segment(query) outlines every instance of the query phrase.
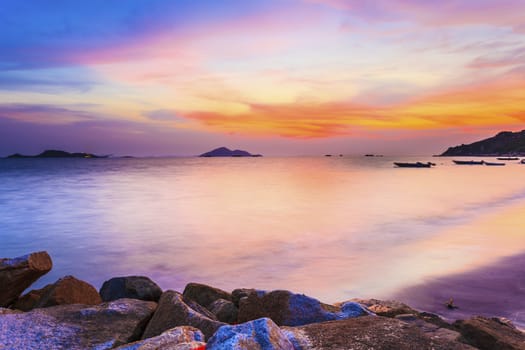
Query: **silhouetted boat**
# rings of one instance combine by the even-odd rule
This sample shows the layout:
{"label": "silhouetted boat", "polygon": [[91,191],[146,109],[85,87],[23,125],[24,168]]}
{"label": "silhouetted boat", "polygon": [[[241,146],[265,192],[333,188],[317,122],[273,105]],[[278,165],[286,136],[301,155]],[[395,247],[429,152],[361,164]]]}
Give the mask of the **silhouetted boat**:
{"label": "silhouetted boat", "polygon": [[505,166],[506,164],[506,163],[490,162],[484,162],[485,165],[490,166]]}
{"label": "silhouetted boat", "polygon": [[430,162],[425,163],[419,162],[412,163],[402,162],[394,162],[394,165],[398,166],[396,167],[407,168],[430,168],[431,166],[435,166],[435,164]]}
{"label": "silhouetted boat", "polygon": [[454,163],[458,165],[483,165],[484,163],[484,161],[483,160],[479,161],[470,160],[468,161],[457,160],[453,160]]}
{"label": "silhouetted boat", "polygon": [[515,160],[519,160],[519,157],[498,157],[497,160],[510,161]]}

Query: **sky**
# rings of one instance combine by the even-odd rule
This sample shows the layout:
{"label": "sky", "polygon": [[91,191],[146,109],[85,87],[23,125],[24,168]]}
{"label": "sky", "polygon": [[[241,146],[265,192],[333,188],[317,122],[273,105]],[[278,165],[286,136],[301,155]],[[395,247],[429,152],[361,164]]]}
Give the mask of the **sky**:
{"label": "sky", "polygon": [[1,0],[0,13],[0,156],[18,152],[32,155],[49,148],[117,155],[195,155],[223,145],[269,155],[322,154],[327,153],[436,154],[451,146],[490,137],[502,130],[519,131],[525,126],[525,0],[444,0],[435,2],[419,0],[201,0],[89,0]]}

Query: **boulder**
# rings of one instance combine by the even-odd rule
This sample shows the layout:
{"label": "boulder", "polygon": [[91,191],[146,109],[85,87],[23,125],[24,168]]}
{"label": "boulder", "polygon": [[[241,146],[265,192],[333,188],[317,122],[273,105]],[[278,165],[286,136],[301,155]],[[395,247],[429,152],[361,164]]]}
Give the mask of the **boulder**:
{"label": "boulder", "polygon": [[452,341],[444,339],[433,339],[427,336],[416,327],[396,319],[377,316],[365,316],[356,318],[312,324],[296,327],[282,327],[281,331],[285,334],[296,349],[307,350],[338,350],[349,349],[358,350],[381,349],[412,350],[426,349],[441,350],[474,350],[475,348],[457,341]]}
{"label": "boulder", "polygon": [[[448,327],[441,327],[433,321],[433,323],[429,322],[424,318],[418,315],[410,314],[403,314],[395,316],[395,319],[411,324],[415,326],[423,332],[423,334],[432,339],[446,339],[452,341],[461,341],[461,335],[459,332],[449,329],[453,327],[451,325],[447,324]],[[443,320],[442,322],[446,324]]]}
{"label": "boulder", "polygon": [[231,299],[235,306],[239,308],[239,300],[253,293],[255,293],[259,292],[263,294],[266,294],[267,292],[262,290],[250,289],[246,288],[242,288],[240,289],[236,289],[232,291],[231,295],[232,299]]}
{"label": "boulder", "polygon": [[418,312],[407,305],[398,301],[392,300],[365,299],[364,299],[351,299],[351,301],[356,302],[365,306],[369,310],[377,315],[387,317],[394,317],[401,314],[418,314]]}
{"label": "boulder", "polygon": [[219,321],[228,323],[232,324],[237,322],[238,310],[236,306],[230,301],[223,299],[218,299],[211,303],[207,308],[216,316]]}
{"label": "boulder", "polygon": [[253,321],[233,326],[222,326],[209,340],[206,349],[211,350],[228,350],[232,349],[241,350],[250,350],[254,349],[267,350],[294,350],[293,345],[281,331],[277,325],[270,318],[262,318]]}
{"label": "boulder", "polygon": [[205,315],[196,310],[196,306],[187,303],[182,294],[175,291],[168,290],[162,294],[157,310],[148,325],[143,335],[142,340],[156,336],[169,329],[179,326],[192,326],[202,331],[206,338],[211,337],[217,329],[226,324],[216,320]]}
{"label": "boulder", "polygon": [[72,276],[66,276],[53,283],[48,285],[41,289],[31,291],[19,299],[14,305],[16,309],[28,311],[34,308],[39,308],[60,305],[73,304],[96,305],[102,303],[101,297],[95,288],[86,282],[79,280]]}
{"label": "boulder", "polygon": [[150,278],[143,276],[128,276],[126,277],[119,277],[113,278],[104,282],[100,290],[100,294],[103,301],[110,301],[122,298],[128,298],[158,302],[159,299],[162,293],[162,289],[154,282]]}
{"label": "boulder", "polygon": [[207,307],[213,302],[218,299],[223,299],[231,301],[231,294],[223,290],[206,285],[197,283],[190,283],[186,285],[183,293],[184,297],[195,301],[201,305]]}
{"label": "boulder", "polygon": [[147,323],[157,307],[157,303],[130,299],[120,299],[120,300],[93,306],[76,304],[72,305],[62,305],[36,309],[25,313],[5,314],[0,316],[0,349],[7,349],[108,349],[131,342],[139,339]]}
{"label": "boulder", "polygon": [[50,257],[46,251],[41,252],[37,252],[11,259],[7,258],[0,259],[0,307],[5,307],[11,305],[22,293],[27,288],[40,277],[52,269],[52,262]]}
{"label": "boulder", "polygon": [[[187,326],[182,326],[167,330],[158,336],[138,341],[121,346],[116,349],[123,350],[146,350],[169,349],[179,349],[175,346],[181,345],[180,349],[184,349],[183,345],[189,348],[187,349],[193,349],[205,346],[204,340],[204,336],[201,331],[193,327]],[[194,347],[188,347],[188,344],[192,346]]]}
{"label": "boulder", "polygon": [[469,319],[456,321],[454,325],[462,335],[465,342],[474,346],[482,350],[494,349],[503,350],[521,350],[525,349],[525,333],[518,330],[510,323],[497,318],[489,318],[478,316]]}
{"label": "boulder", "polygon": [[356,317],[369,314],[367,310],[357,303],[349,302],[342,304],[338,307],[322,303],[316,299],[307,296],[302,294],[296,294],[283,290],[278,290],[267,293],[255,292],[251,293],[246,297],[241,298],[239,302],[238,322],[244,322],[263,317],[270,317],[278,326],[296,326],[332,320],[343,319],[351,317]]}

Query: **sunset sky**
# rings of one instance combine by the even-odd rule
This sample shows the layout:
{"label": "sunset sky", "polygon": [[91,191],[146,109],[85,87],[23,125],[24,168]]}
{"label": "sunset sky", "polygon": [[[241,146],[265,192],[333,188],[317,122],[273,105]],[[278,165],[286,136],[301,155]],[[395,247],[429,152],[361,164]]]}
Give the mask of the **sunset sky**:
{"label": "sunset sky", "polygon": [[48,148],[121,155],[194,155],[222,145],[270,155],[341,153],[426,154],[440,153],[449,146],[485,138],[503,130],[525,130],[525,0],[444,0],[440,1],[406,0],[359,1],[355,0],[121,0],[1,0],[0,11],[0,157],[15,152],[34,154]]}

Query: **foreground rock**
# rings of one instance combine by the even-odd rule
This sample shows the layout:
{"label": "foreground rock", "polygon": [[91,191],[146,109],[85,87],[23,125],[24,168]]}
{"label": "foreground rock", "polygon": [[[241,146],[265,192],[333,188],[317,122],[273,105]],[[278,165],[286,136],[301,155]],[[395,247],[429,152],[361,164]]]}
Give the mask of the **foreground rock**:
{"label": "foreground rock", "polygon": [[231,294],[223,290],[206,285],[197,283],[190,283],[186,285],[183,293],[184,297],[195,301],[204,307],[208,307],[212,303],[218,299],[223,299],[228,301],[232,301]]}
{"label": "foreground rock", "polygon": [[17,309],[27,311],[32,309],[60,305],[74,304],[95,305],[102,303],[100,295],[95,288],[86,282],[79,280],[72,276],[66,276],[53,283],[48,285],[41,289],[31,291],[19,299],[13,306]]}
{"label": "foreground rock", "polygon": [[234,326],[225,326],[220,328],[209,340],[206,349],[213,350],[229,350],[231,349],[246,350],[258,349],[263,350],[294,350],[293,345],[281,331],[277,325],[270,318],[262,318],[253,321]]}
{"label": "foreground rock", "polygon": [[144,339],[156,336],[169,329],[179,326],[192,326],[202,331],[206,338],[211,337],[217,329],[226,324],[216,320],[214,315],[205,310],[199,308],[199,306],[191,303],[191,301],[184,299],[182,294],[175,291],[165,291],[162,295],[159,301],[158,308],[148,325],[143,335],[142,339]]}
{"label": "foreground rock", "polygon": [[512,324],[505,322],[497,318],[489,318],[477,316],[467,320],[456,321],[454,324],[461,333],[465,341],[474,346],[482,350],[496,349],[501,350],[521,350],[525,349],[525,334],[517,330]]}
{"label": "foreground rock", "polygon": [[50,257],[47,252],[37,252],[31,254],[11,259],[0,259],[0,307],[5,307],[11,305],[22,293],[26,289],[40,277],[52,269],[52,262]]}
{"label": "foreground rock", "polygon": [[395,319],[378,316],[366,316],[357,318],[306,325],[299,327],[283,327],[282,330],[297,349],[306,350],[344,350],[349,349],[358,350],[381,349],[410,350],[430,349],[437,350],[471,350],[475,349],[469,345],[445,339],[433,339],[427,336],[418,327]]}
{"label": "foreground rock", "polygon": [[25,313],[8,314],[0,316],[0,348],[5,349],[108,349],[140,339],[141,334],[156,308],[157,303],[128,299],[120,299],[120,300],[95,306],[77,305],[64,305],[38,309]]}
{"label": "foreground rock", "polygon": [[368,313],[360,304],[352,302],[346,302],[339,306],[324,304],[315,299],[302,294],[295,294],[288,291],[281,290],[277,290],[267,293],[258,291],[250,293],[245,297],[240,298],[239,303],[238,322],[244,322],[264,317],[270,317],[278,326],[298,326],[307,324],[367,315]]}
{"label": "foreground rock", "polygon": [[104,282],[100,290],[100,294],[103,301],[111,301],[123,298],[128,298],[158,302],[159,299],[162,293],[162,289],[154,282],[150,278],[143,276],[129,276],[125,277],[116,277]]}
{"label": "foreground rock", "polygon": [[131,343],[119,347],[116,349],[125,350],[146,350],[169,349],[193,349],[201,347],[204,349],[205,344],[204,341],[204,336],[201,331],[193,327],[186,326],[182,326],[164,331],[161,335],[143,340]]}

